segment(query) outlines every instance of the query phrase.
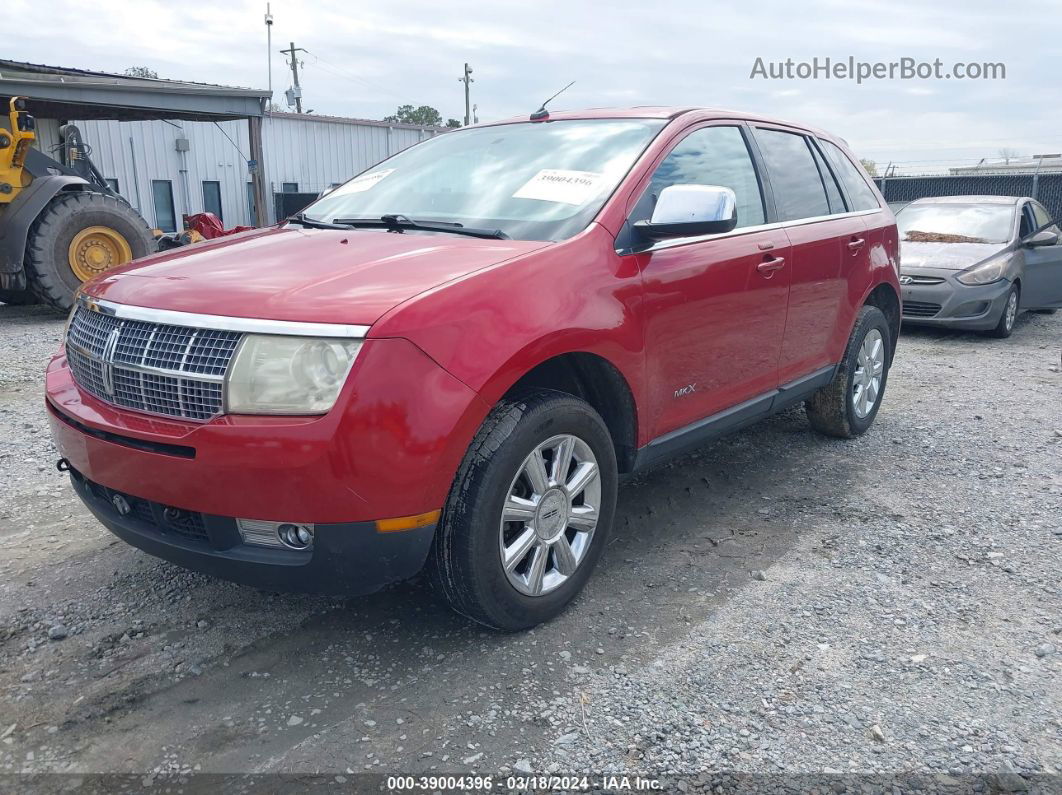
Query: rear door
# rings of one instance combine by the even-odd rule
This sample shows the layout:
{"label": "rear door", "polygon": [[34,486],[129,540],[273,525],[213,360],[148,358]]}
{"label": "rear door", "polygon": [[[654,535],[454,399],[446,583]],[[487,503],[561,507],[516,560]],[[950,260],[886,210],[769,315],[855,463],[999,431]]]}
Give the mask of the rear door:
{"label": "rear door", "polygon": [[837,181],[812,139],[799,131],[771,125],[756,125],[755,136],[770,181],[779,222],[783,223],[792,249],[789,303],[779,362],[779,382],[784,385],[836,362],[838,338],[847,339],[850,323],[848,280],[853,271],[868,269],[867,225],[859,215],[848,213]]}
{"label": "rear door", "polygon": [[765,227],[768,216],[762,185],[748,146],[748,130],[741,123],[729,122],[701,126],[685,134],[660,161],[632,200],[628,218],[631,223],[650,218],[660,192],[669,185],[688,184],[714,185],[732,188],[737,198],[737,228],[730,233],[659,242],[646,251],[634,254],[643,275],[645,334],[651,436],[658,437],[740,403],[771,393],[778,385],[777,372],[789,286],[789,243],[783,229]]}
{"label": "rear door", "polygon": [[[1025,247],[1023,251],[1025,268],[1021,297],[1022,308],[1062,308],[1062,236],[1059,242],[1052,246]],[[1060,230],[1046,209],[1036,201],[1028,201],[1024,212],[1031,216],[1031,228],[1036,232],[1047,229],[1058,234]]]}

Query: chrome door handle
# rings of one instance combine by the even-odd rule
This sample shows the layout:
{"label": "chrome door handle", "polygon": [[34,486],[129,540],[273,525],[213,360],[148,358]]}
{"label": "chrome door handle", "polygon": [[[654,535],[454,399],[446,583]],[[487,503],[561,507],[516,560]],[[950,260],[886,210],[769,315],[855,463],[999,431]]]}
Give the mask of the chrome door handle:
{"label": "chrome door handle", "polygon": [[850,241],[847,245],[850,251],[855,252],[861,249],[865,244],[865,240],[862,238],[858,238]]}
{"label": "chrome door handle", "polygon": [[774,272],[784,267],[785,261],[785,257],[778,257],[765,260],[757,265],[757,271],[768,279],[772,276]]}

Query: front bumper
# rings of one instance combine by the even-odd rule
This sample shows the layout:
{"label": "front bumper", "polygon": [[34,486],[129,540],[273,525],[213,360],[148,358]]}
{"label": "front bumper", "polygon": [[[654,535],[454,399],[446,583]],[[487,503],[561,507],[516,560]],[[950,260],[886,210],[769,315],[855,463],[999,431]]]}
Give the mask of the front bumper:
{"label": "front bumper", "polygon": [[962,284],[955,277],[955,272],[943,272],[939,278],[944,280],[936,284],[901,284],[902,324],[946,327],[970,330],[989,330],[997,325],[1002,314],[1011,285],[1010,280],[1003,280],[986,285],[972,286]]}
{"label": "front bumper", "polygon": [[[388,584],[414,576],[423,566],[432,542],[434,524],[396,533],[379,533],[373,521],[316,525],[313,546],[307,550],[280,549],[245,544],[233,518],[179,510],[101,486],[71,468],[71,482],[78,496],[105,527],[127,543],[155,556],[193,570],[235,582],[271,590],[308,592],[335,595],[359,595],[373,592]],[[115,496],[120,496],[129,513],[122,515],[116,506]]]}
{"label": "front bumper", "polygon": [[79,391],[63,354],[53,359],[46,375],[46,402],[51,429],[61,455],[90,481],[153,501],[215,515],[274,521],[323,524],[370,521],[423,514],[442,508],[462,456],[489,408],[472,390],[446,372],[418,348],[403,339],[367,341],[334,409],[323,416],[305,417],[223,415],[204,423],[190,423],[119,408]]}
{"label": "front bumper", "polygon": [[[111,531],[129,543],[163,559],[222,578],[269,588],[347,594],[364,593],[412,575],[425,564],[435,526],[401,522],[403,530],[387,532],[376,521],[436,513],[443,506],[459,463],[489,408],[473,391],[445,371],[411,342],[400,339],[367,340],[333,411],[318,417],[221,416],[204,423],[189,423],[118,408],[78,390],[63,354],[54,357],[47,371],[46,406],[51,429],[60,454],[76,472],[73,485],[94,515]],[[236,518],[316,525],[312,554],[245,544],[236,528]],[[205,532],[193,538],[158,520],[158,512],[121,516],[108,501],[115,493],[199,517]]]}

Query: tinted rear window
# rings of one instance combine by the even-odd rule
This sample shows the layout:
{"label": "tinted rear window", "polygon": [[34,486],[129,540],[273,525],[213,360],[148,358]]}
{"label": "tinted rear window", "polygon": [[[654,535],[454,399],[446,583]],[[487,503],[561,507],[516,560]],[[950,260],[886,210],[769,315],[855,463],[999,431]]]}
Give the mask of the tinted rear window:
{"label": "tinted rear window", "polygon": [[756,128],[755,135],[766,165],[773,192],[779,219],[783,221],[829,215],[830,211],[824,186],[807,141],[803,135],[768,129]]}
{"label": "tinted rear window", "polygon": [[860,169],[856,167],[848,157],[832,142],[819,139],[828,160],[844,186],[849,198],[852,211],[872,210],[880,207],[877,196],[867,183]]}

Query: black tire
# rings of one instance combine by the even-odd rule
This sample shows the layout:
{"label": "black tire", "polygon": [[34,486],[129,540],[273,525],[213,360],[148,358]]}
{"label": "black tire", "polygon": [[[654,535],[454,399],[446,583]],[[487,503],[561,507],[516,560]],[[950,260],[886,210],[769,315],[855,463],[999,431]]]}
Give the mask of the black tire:
{"label": "black tire", "polygon": [[60,193],[50,201],[30,229],[25,258],[25,265],[31,288],[41,301],[61,311],[69,311],[75,292],[82,283],[70,266],[69,249],[74,236],[80,231],[92,226],[104,226],[118,232],[129,245],[133,260],[155,252],[155,243],[151,231],[142,217],[129,205],[111,196],[85,191]]}
{"label": "black tire", "polygon": [[37,304],[38,300],[34,294],[28,290],[14,290],[0,289],[0,303],[20,306]]}
{"label": "black tire", "polygon": [[[517,399],[502,400],[490,413],[471,444],[456,477],[438,526],[428,566],[433,584],[456,612],[495,629],[512,632],[532,627],[557,616],[583,588],[606,542],[615,511],[617,472],[615,452],[607,427],[593,408],[573,395],[540,389]],[[572,434],[588,445],[599,465],[601,492],[598,524],[590,539],[590,545],[574,572],[557,589],[538,596],[527,596],[516,589],[503,570],[499,543],[502,511],[511,484],[527,458],[537,446],[559,434]]]}
{"label": "black tire", "polygon": [[[999,321],[994,329],[987,332],[988,336],[1000,339],[1004,339],[1010,337],[1013,331],[1019,311],[1020,299],[1020,291],[1018,285],[1013,285],[1005,298],[1004,308]],[[1014,304],[1014,309],[1013,314],[1008,310],[1012,301]]]}
{"label": "black tire", "polygon": [[[831,383],[817,391],[805,404],[806,413],[813,428],[823,434],[840,438],[851,438],[862,434],[872,425],[883,399],[892,357],[892,346],[891,333],[886,317],[876,306],[863,306],[859,312],[842,360]],[[880,332],[884,350],[884,359],[879,388],[873,404],[866,416],[860,417],[855,408],[853,395],[860,351],[866,337],[873,330]]]}

